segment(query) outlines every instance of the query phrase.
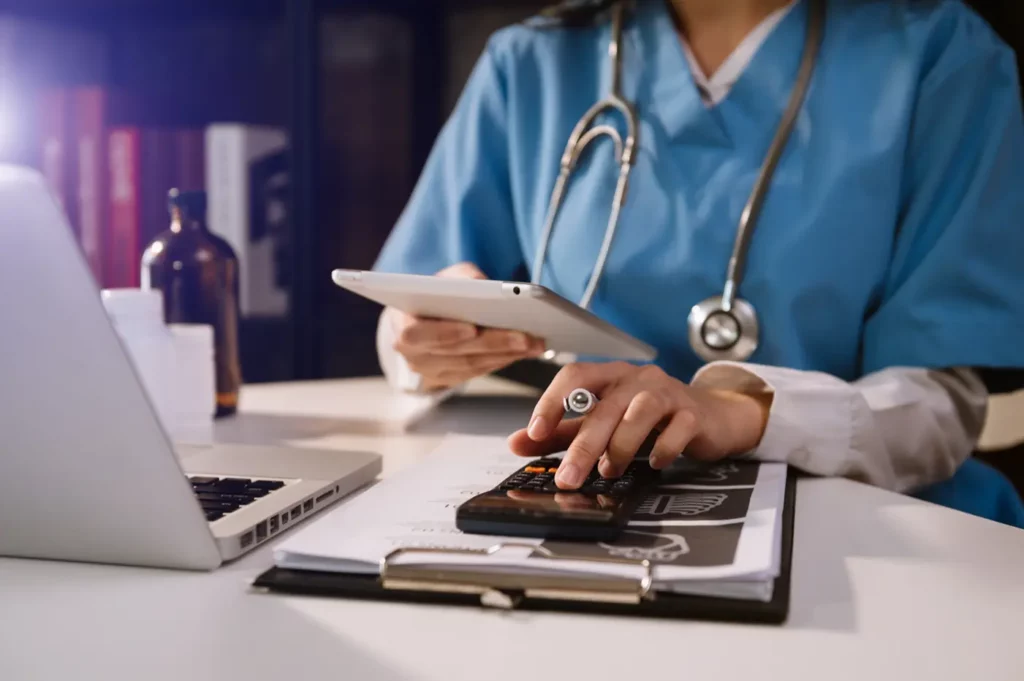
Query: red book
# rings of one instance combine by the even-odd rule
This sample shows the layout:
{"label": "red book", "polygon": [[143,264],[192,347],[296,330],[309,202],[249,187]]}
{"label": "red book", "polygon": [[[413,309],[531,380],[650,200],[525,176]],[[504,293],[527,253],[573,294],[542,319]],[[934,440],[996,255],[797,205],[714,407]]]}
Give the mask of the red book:
{"label": "red book", "polygon": [[106,145],[105,124],[106,94],[102,88],[91,87],[74,90],[72,94],[72,107],[75,151],[77,159],[77,196],[80,245],[97,282],[106,288],[103,268],[104,230],[107,201],[106,182]]}
{"label": "red book", "polygon": [[109,224],[104,261],[105,267],[105,286],[112,288],[132,288],[140,286],[140,257],[142,232],[141,219],[141,132],[136,128],[115,128],[110,131],[108,137],[109,181]]}

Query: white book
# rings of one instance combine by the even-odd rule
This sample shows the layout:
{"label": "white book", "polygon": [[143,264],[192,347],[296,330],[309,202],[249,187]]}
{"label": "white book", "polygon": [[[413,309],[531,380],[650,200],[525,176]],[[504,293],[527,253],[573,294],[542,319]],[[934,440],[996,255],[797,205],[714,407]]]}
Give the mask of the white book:
{"label": "white book", "polygon": [[288,313],[289,297],[287,288],[278,282],[282,265],[280,251],[283,232],[288,226],[278,221],[287,218],[287,173],[284,167],[288,146],[288,138],[283,130],[271,127],[226,123],[219,123],[207,127],[205,143],[209,228],[231,244],[239,261],[239,299],[241,315],[248,317],[281,317]]}
{"label": "white book", "polygon": [[[466,499],[493,488],[527,461],[510,453],[503,437],[450,436],[422,462],[387,479],[298,532],[275,550],[275,564],[284,569],[369,574],[379,573],[382,558],[400,548],[431,548],[431,552],[412,552],[397,557],[395,564],[510,574],[593,576],[637,582],[647,571],[637,564],[594,560],[615,559],[648,560],[652,564],[655,590],[769,602],[779,573],[787,469],[784,464],[722,463],[651,490],[620,537],[611,543],[569,542],[464,534],[455,527],[455,509]],[[473,555],[449,553],[452,549],[487,550],[505,542],[517,547]]]}

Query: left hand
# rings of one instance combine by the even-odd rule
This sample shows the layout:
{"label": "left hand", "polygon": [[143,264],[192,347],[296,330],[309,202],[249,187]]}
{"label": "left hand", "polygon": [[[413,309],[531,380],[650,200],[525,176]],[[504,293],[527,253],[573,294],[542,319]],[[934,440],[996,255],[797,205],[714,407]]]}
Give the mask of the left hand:
{"label": "left hand", "polygon": [[[668,375],[655,365],[639,366],[621,362],[595,364],[573,364],[562,369],[538,401],[528,427],[509,436],[509,446],[516,455],[531,457],[566,451],[555,482],[561,489],[577,489],[600,460],[598,473],[609,478],[621,476],[653,429],[661,431],[650,455],[652,468],[665,468],[685,450],[689,457],[711,461],[753,450],[759,444],[766,426],[770,405],[768,399],[739,393],[693,387]],[[563,397],[576,388],[587,388],[601,399],[594,410],[584,417],[564,421]]]}

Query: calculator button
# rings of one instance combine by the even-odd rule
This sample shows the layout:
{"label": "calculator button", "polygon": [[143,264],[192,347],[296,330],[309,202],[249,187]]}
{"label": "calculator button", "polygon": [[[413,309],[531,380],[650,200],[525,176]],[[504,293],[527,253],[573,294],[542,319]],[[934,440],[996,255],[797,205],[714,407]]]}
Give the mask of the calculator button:
{"label": "calculator button", "polygon": [[544,467],[533,466],[529,466],[524,468],[524,472],[529,473],[544,473],[547,469]]}
{"label": "calculator button", "polygon": [[549,468],[548,469],[548,473],[553,474],[557,473],[558,468],[556,467],[551,467]]}

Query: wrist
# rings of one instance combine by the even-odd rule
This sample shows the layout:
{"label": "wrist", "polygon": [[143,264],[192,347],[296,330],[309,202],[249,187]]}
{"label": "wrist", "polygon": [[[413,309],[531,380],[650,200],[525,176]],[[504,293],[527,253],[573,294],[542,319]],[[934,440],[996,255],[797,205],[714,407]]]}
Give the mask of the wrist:
{"label": "wrist", "polygon": [[759,446],[767,427],[773,396],[771,392],[766,392],[753,394],[728,390],[711,390],[721,407],[724,443],[727,455],[743,454],[754,450]]}

